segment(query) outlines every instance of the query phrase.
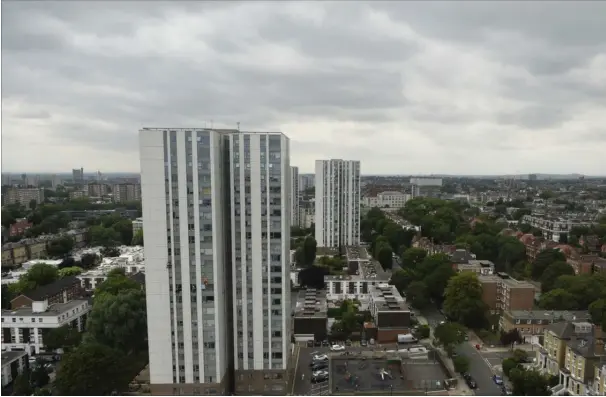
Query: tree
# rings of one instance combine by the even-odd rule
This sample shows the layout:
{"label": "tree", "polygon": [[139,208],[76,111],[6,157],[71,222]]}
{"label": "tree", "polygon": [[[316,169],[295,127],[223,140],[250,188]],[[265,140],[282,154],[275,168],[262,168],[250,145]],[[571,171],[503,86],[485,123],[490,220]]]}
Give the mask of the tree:
{"label": "tree", "polygon": [[128,384],[132,376],[126,368],[128,361],[121,351],[98,343],[84,343],[74,350],[64,355],[57,372],[54,384],[58,395],[78,395],[83,396],[108,395],[114,392],[123,390]]}
{"label": "tree", "polygon": [[574,295],[566,290],[556,288],[546,293],[541,295],[539,302],[539,306],[543,309],[550,310],[574,310],[578,307],[578,303],[576,300]]}
{"label": "tree", "polygon": [[531,213],[531,210],[526,208],[520,208],[516,210],[515,210],[512,216],[513,219],[519,221],[523,216],[532,214]]}
{"label": "tree", "polygon": [[393,257],[393,252],[389,244],[385,244],[380,246],[379,245],[378,252],[376,258],[378,262],[382,265],[383,269],[391,269],[392,265]]}
{"label": "tree", "polygon": [[119,240],[122,245],[128,245],[132,243],[133,238],[132,221],[125,219],[121,219],[111,225],[111,227],[119,236]]}
{"label": "tree", "polygon": [[510,373],[513,369],[520,368],[520,363],[513,358],[509,357],[511,358],[507,358],[502,361],[502,366],[503,374],[508,377],[510,376]]}
{"label": "tree", "polygon": [[462,355],[458,355],[453,359],[453,363],[455,371],[459,373],[466,373],[469,369],[470,364],[469,360],[466,356]]}
{"label": "tree", "polygon": [[606,329],[606,299],[598,299],[592,303],[589,307],[589,311],[591,318],[593,324],[602,325],[602,329]]}
{"label": "tree", "polygon": [[33,367],[29,373],[29,379],[30,385],[34,388],[39,388],[48,384],[50,380],[50,378],[44,366],[45,362],[41,359],[37,359]]}
{"label": "tree", "polygon": [[440,265],[433,271],[424,279],[426,285],[427,285],[430,296],[437,302],[442,302],[444,298],[443,296],[445,288],[446,288],[449,280],[456,274],[452,267],[449,263],[445,263]]}
{"label": "tree", "polygon": [[446,351],[451,355],[455,347],[459,345],[465,341],[466,329],[460,324],[453,322],[447,322],[437,326],[434,330],[434,337],[437,344],[443,346]]}
{"label": "tree", "polygon": [[97,288],[95,292],[97,294],[102,294],[107,293],[113,295],[117,295],[122,292],[126,292],[130,290],[140,290],[141,288],[139,284],[133,280],[126,276],[124,270],[120,268],[116,268],[118,269],[113,269],[109,272],[105,281],[100,284]]}
{"label": "tree", "polygon": [[299,272],[298,277],[299,285],[319,289],[323,289],[325,284],[324,280],[324,276],[329,274],[329,270],[327,268],[319,266],[311,266],[304,269]]}
{"label": "tree", "polygon": [[535,370],[527,370],[515,368],[509,372],[509,378],[513,386],[512,394],[518,396],[547,396],[551,395],[549,387],[549,378]]}
{"label": "tree", "polygon": [[137,246],[143,246],[144,244],[143,234],[143,230],[141,229],[140,229],[133,235],[132,244],[132,245]]}
{"label": "tree", "polygon": [[52,351],[59,349],[63,349],[68,351],[79,345],[82,335],[77,329],[66,325],[56,328],[46,328],[43,332],[43,338],[46,349]]}
{"label": "tree", "polygon": [[112,247],[118,244],[121,240],[121,236],[119,232],[110,227],[105,227],[101,225],[93,226],[89,229],[91,240],[91,244],[94,245],[108,247]]}
{"label": "tree", "polygon": [[47,254],[51,257],[61,257],[66,255],[71,252],[74,246],[74,241],[71,237],[67,236],[63,236],[55,239],[48,242],[46,249],[47,249]]}
{"label": "tree", "polygon": [[390,280],[390,284],[395,286],[401,294],[405,295],[405,291],[410,283],[417,279],[417,278],[412,269],[406,268],[404,269],[399,269],[393,272]]}
{"label": "tree", "polygon": [[57,267],[43,263],[39,263],[34,265],[21,277],[17,283],[11,285],[9,289],[13,293],[18,294],[38,288],[38,287],[50,284],[59,279]]}
{"label": "tree", "polygon": [[2,284],[1,287],[2,309],[5,310],[10,310],[11,306],[11,301],[14,297],[13,293],[12,292],[9,288],[7,284]]}
{"label": "tree", "polygon": [[532,279],[539,280],[545,270],[552,264],[559,261],[565,262],[566,258],[563,253],[558,250],[552,249],[547,249],[540,252],[536,257],[532,265],[531,273]]}
{"label": "tree", "polygon": [[80,262],[83,269],[90,269],[94,267],[98,263],[100,259],[98,255],[94,253],[86,253],[81,256]]}
{"label": "tree", "polygon": [[482,300],[482,286],[476,274],[472,272],[463,272],[457,274],[449,280],[444,295],[443,311],[448,318],[461,323],[467,326],[472,326],[483,325],[477,321],[483,321],[487,310],[486,306]]}
{"label": "tree", "polygon": [[100,251],[100,252],[103,257],[116,257],[120,256],[120,251],[117,247],[111,246],[104,246]]}
{"label": "tree", "polygon": [[418,326],[417,331],[416,330],[419,339],[425,339],[430,337],[431,330],[430,329],[429,325],[425,324]]}
{"label": "tree", "polygon": [[413,307],[420,310],[428,306],[429,304],[429,295],[427,287],[425,283],[421,281],[415,281],[410,283],[406,289],[406,299],[411,305]]}
{"label": "tree", "polygon": [[22,396],[27,396],[32,394],[32,388],[30,384],[29,373],[30,372],[24,371],[16,377],[13,383],[13,395]]}
{"label": "tree", "polygon": [[59,278],[63,278],[71,276],[76,276],[82,273],[83,269],[82,268],[77,266],[72,266],[74,267],[69,267],[61,269],[58,272]]}
{"label": "tree", "polygon": [[410,267],[415,268],[424,260],[427,255],[427,251],[423,249],[419,248],[408,248],[402,255],[402,267]]}
{"label": "tree", "polygon": [[501,335],[500,339],[501,343],[505,346],[510,346],[511,349],[515,343],[522,343],[523,339],[521,335],[519,330],[516,328],[513,329],[507,332],[502,332]]}
{"label": "tree", "polygon": [[548,266],[544,271],[540,278],[541,286],[542,293],[546,293],[550,291],[554,286],[557,279],[561,276],[567,275],[574,276],[575,274],[574,270],[571,265],[563,261],[557,261]]}
{"label": "tree", "polygon": [[316,257],[316,253],[317,245],[315,238],[312,236],[307,236],[304,240],[302,245],[303,257],[305,262],[304,263],[305,266],[309,266],[313,265]]}
{"label": "tree", "polygon": [[147,347],[146,334],[147,336],[146,303],[145,293],[140,290],[127,290],[115,295],[108,293],[95,294],[95,301],[87,322],[87,337],[95,341],[120,350],[126,352],[141,351]]}

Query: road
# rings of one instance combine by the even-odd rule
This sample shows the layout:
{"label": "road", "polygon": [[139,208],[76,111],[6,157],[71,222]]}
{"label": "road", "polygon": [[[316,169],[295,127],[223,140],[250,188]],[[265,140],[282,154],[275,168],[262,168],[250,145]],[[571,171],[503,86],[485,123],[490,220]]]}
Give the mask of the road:
{"label": "road", "polygon": [[498,396],[502,394],[500,387],[496,385],[492,379],[493,374],[492,369],[482,356],[471,343],[466,342],[458,346],[457,353],[468,357],[470,364],[469,372],[476,382],[478,387],[475,391],[475,395],[486,396]]}
{"label": "road", "polygon": [[[488,396],[498,396],[502,394],[500,387],[496,385],[492,379],[493,374],[492,367],[476,349],[470,342],[465,342],[457,348],[457,353],[468,357],[470,362],[470,367],[469,372],[476,382],[478,387],[475,391],[475,395]],[[432,329],[436,327],[441,321],[445,321],[445,318],[437,309],[433,308],[423,312],[423,315]]]}

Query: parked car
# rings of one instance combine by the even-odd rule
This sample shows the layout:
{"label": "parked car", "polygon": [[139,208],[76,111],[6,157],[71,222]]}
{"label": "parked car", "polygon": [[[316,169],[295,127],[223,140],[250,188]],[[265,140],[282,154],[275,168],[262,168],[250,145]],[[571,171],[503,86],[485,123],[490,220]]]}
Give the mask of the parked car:
{"label": "parked car", "polygon": [[337,344],[333,345],[330,347],[331,351],[343,351],[345,350],[345,346]]}
{"label": "parked car", "polygon": [[315,341],[314,345],[315,347],[319,347],[322,346],[322,342],[320,341]]}
{"label": "parked car", "polygon": [[325,371],[314,376],[312,373],[311,382],[314,383],[319,383],[324,382],[328,380],[329,376],[327,371]]}
{"label": "parked car", "polygon": [[321,354],[323,355],[316,355],[312,357],[312,363],[317,362],[324,361],[328,361],[328,356],[325,354]]}
{"label": "parked car", "polygon": [[314,341],[312,340],[308,340],[307,343],[307,347],[314,347]]}
{"label": "parked car", "polygon": [[364,347],[366,347],[368,345],[367,341],[363,339],[362,341],[361,339],[360,345]]}
{"label": "parked car", "polygon": [[501,377],[497,375],[493,375],[493,380],[495,384],[500,386],[503,385],[503,381]]}
{"label": "parked car", "polygon": [[330,346],[330,344],[328,340],[324,340],[322,343],[322,346],[326,347]]}
{"label": "parked car", "polygon": [[328,367],[328,363],[325,361],[321,361],[323,362],[316,362],[312,367],[312,372],[315,372],[327,369]]}

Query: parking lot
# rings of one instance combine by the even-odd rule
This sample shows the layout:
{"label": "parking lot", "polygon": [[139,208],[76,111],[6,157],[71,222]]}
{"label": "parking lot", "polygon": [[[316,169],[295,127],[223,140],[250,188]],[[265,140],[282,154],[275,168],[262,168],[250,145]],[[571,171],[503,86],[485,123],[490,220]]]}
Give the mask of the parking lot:
{"label": "parking lot", "polygon": [[331,378],[329,382],[318,384],[311,384],[312,372],[310,366],[313,354],[331,354],[330,347],[300,347],[295,379],[291,391],[295,395],[329,395],[328,385],[332,388],[331,393],[342,393],[348,391],[380,390],[387,392],[422,390],[430,391],[443,388],[443,382],[446,376],[439,365],[434,360],[420,359],[406,359],[401,367],[398,362],[389,362],[385,359],[362,358],[359,353],[364,352],[382,352],[396,349],[396,344],[386,346],[378,345],[365,347],[355,346],[348,346],[345,352],[336,353],[343,359],[333,359],[329,370]]}

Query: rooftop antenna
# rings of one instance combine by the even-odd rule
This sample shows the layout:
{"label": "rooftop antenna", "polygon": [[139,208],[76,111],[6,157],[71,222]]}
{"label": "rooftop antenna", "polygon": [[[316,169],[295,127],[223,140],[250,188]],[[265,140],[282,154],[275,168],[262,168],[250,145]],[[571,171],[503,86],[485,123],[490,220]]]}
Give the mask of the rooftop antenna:
{"label": "rooftop antenna", "polygon": [[237,130],[240,131],[240,122],[237,122]]}

